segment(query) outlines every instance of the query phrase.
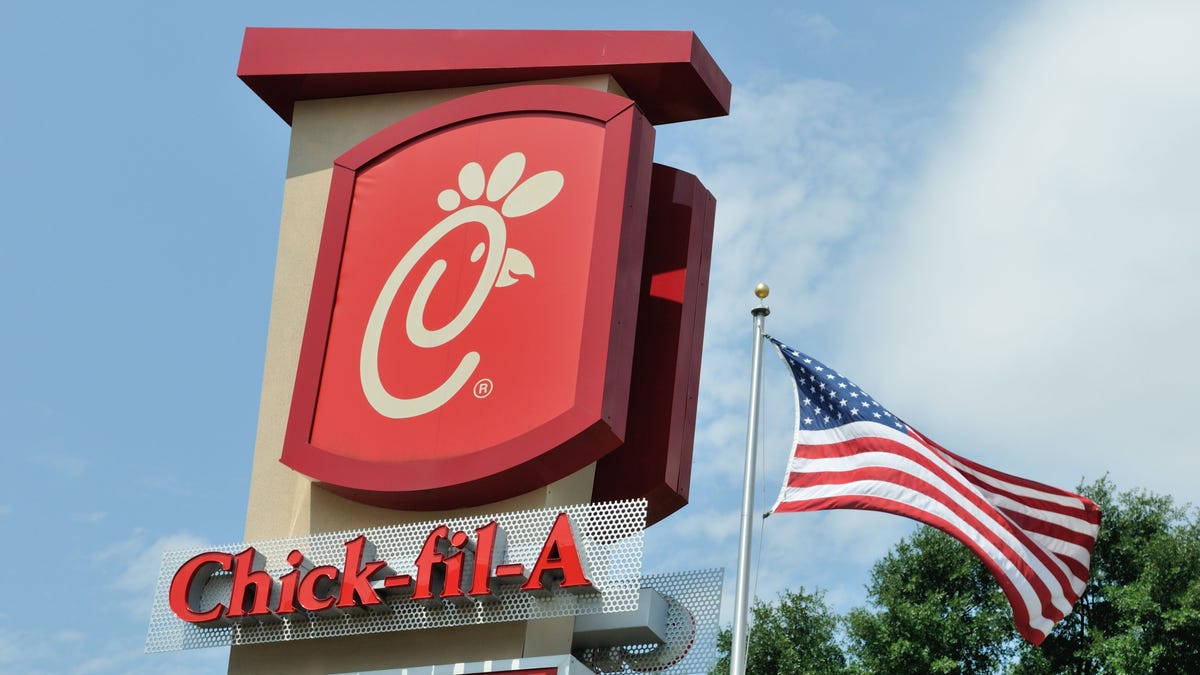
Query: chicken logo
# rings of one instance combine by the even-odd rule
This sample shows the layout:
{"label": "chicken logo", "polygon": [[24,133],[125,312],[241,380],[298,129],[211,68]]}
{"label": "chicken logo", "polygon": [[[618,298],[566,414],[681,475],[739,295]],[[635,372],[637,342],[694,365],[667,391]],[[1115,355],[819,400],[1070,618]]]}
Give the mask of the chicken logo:
{"label": "chicken logo", "polygon": [[[500,160],[485,182],[484,169],[478,162],[465,163],[458,175],[458,189],[446,189],[438,194],[437,203],[442,210],[451,212],[423,235],[395,266],[376,299],[365,330],[360,359],[360,375],[363,391],[370,404],[379,414],[392,419],[415,417],[437,409],[463,388],[481,361],[478,351],[468,351],[444,381],[427,393],[409,398],[396,397],[389,393],[380,376],[378,363],[384,322],[401,288],[420,262],[446,235],[467,224],[483,225],[487,239],[478,243],[470,253],[471,263],[485,260],[478,279],[465,302],[449,321],[433,329],[426,325],[426,309],[432,293],[447,268],[447,261],[439,259],[430,266],[421,280],[404,314],[405,333],[413,345],[427,349],[442,347],[459,336],[481,309],[493,288],[512,286],[523,276],[535,277],[534,265],[526,254],[507,245],[507,220],[527,215],[544,207],[558,195],[564,184],[563,174],[555,170],[542,171],[521,182],[527,158],[520,152],[513,152]],[[464,200],[475,202],[483,199],[490,203],[464,204]]]}

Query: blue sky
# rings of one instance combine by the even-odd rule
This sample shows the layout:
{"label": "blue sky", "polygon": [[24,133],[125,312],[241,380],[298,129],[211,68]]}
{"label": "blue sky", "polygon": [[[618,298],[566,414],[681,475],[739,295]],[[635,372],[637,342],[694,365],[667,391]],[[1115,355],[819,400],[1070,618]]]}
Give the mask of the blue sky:
{"label": "blue sky", "polygon": [[[1200,10],[1187,2],[1005,2],[609,3],[582,8],[553,3],[461,4],[260,2],[251,7],[157,3],[11,3],[0,12],[0,58],[6,66],[0,113],[0,197],[6,208],[0,252],[0,350],[0,541],[0,574],[10,582],[0,614],[0,672],[211,672],[224,666],[222,649],[148,656],[141,653],[161,548],[241,540],[258,403],[289,128],[234,77],[245,26],[694,29],[735,86],[731,117],[659,128],[656,159],[698,174],[719,200],[692,505],[648,532],[647,572],[734,565],[748,381],[751,289],[759,279],[772,283],[770,333],[846,372],[883,403],[950,449],[1000,469],[1065,487],[1108,473],[1121,488],[1144,487],[1200,503],[1200,458],[1189,423],[1198,404],[1200,252],[1200,52],[1188,29],[1200,24]],[[756,588],[766,598],[787,587],[824,587],[839,610],[862,604],[870,565],[911,527],[881,514],[828,513],[773,518],[766,523]],[[763,509],[776,491],[792,429],[790,387],[780,363],[766,363]]]}

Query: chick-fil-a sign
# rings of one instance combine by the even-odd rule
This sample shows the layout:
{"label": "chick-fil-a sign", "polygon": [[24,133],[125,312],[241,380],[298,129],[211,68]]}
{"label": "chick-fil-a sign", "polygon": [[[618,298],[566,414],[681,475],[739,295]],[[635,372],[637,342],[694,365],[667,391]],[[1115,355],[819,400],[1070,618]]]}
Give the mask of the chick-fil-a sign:
{"label": "chick-fil-a sign", "polygon": [[527,86],[485,92],[450,101],[403,119],[348,151],[336,161],[281,461],[348,497],[386,506],[430,509],[489,502],[533,489],[582,468],[618,446],[624,436],[646,222],[653,130],[628,98],[575,87]]}
{"label": "chick-fil-a sign", "polygon": [[471,515],[334,532],[320,532],[207,547],[164,551],[146,638],[148,653],[224,645],[241,645],[383,632],[420,630],[635,610],[639,601],[647,505],[646,499],[581,504],[484,515]]}
{"label": "chick-fil-a sign", "polygon": [[[384,560],[378,559],[373,545],[364,534],[345,542],[342,565],[313,565],[299,548],[291,550],[286,557],[291,569],[275,578],[265,570],[265,559],[252,545],[237,554],[211,550],[191,557],[176,570],[170,582],[168,600],[171,611],[183,621],[200,626],[222,626],[252,620],[256,623],[269,618],[306,619],[310,614],[319,616],[366,610],[389,610],[393,602],[423,602],[436,609],[448,602],[486,600],[505,584],[535,595],[547,595],[558,589],[578,593],[594,590],[567,513],[559,513],[533,563],[504,563],[505,533],[494,520],[471,531],[451,531],[445,524],[431,529],[413,562],[416,574],[399,574]],[[220,575],[232,576],[228,597],[209,605],[204,602],[206,586]]]}

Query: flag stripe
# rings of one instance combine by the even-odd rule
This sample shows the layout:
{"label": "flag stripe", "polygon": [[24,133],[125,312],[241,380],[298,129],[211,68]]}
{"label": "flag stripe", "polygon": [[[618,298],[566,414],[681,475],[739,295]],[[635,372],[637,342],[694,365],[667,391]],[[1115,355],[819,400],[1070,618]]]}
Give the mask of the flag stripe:
{"label": "flag stripe", "polygon": [[1051,486],[995,470],[953,453],[912,428],[911,433],[924,443],[943,454],[963,472],[973,474],[981,481],[986,482],[1001,490],[1005,490],[1019,496],[1054,502],[1080,512],[1086,513],[1093,523],[1099,523],[1099,511],[1097,505],[1088,498]]}
{"label": "flag stripe", "polygon": [[[1052,492],[1035,490],[1025,485],[1020,485],[998,479],[991,474],[975,470],[961,458],[935,444],[928,443],[946,457],[948,461],[963,473],[971,475],[976,483],[985,483],[995,494],[1003,494],[1016,501],[1031,504],[1037,503],[1043,509],[1080,518],[1093,526],[1099,523],[1099,509],[1091,501],[1075,496],[1068,498]],[[929,440],[921,438],[927,444]]]}
{"label": "flag stripe", "polygon": [[[865,451],[853,458],[811,460],[803,473],[793,473],[788,482],[789,487],[813,487],[821,484],[840,483],[862,479],[893,482],[905,489],[912,489],[927,495],[953,510],[983,536],[989,539],[1007,560],[1014,565],[1024,561],[1033,568],[1038,579],[1047,582],[1035,584],[1035,588],[1046,589],[1041,599],[1054,605],[1064,614],[1070,611],[1070,603],[1050,592],[1047,583],[1073,585],[1064,564],[1057,558],[1040,549],[1021,531],[977,496],[970,494],[970,487],[955,481],[918,461],[895,453]],[[881,439],[870,439],[875,444]]]}
{"label": "flag stripe", "polygon": [[[1086,589],[1086,584],[1089,577],[1089,566],[1090,562],[1086,564],[1076,559],[1069,557],[1060,555],[1060,557],[1076,578],[1083,580],[1083,590]],[[1082,589],[1076,590],[1074,583],[1071,588],[1081,596],[1083,592]]]}
{"label": "flag stripe", "polygon": [[991,469],[949,452],[900,420],[844,376],[772,339],[794,376],[796,403],[795,450],[774,512],[849,508],[879,510],[912,518],[946,531],[973,550],[997,580],[1013,608],[1014,621],[1021,636],[1039,645],[1057,621],[1067,614],[1085,589],[1100,519],[1099,509],[1090,499],[1053,487]]}
{"label": "flag stripe", "polygon": [[[845,425],[835,430],[819,431],[802,431],[797,434],[797,457],[852,457],[865,464],[869,459],[861,454],[864,449],[883,450],[903,454],[938,472],[943,478],[954,482],[961,487],[960,493],[982,507],[993,508],[1001,505],[988,498],[990,493],[967,481],[950,467],[940,453],[932,454],[932,450],[918,439],[897,430],[867,422],[858,422]],[[1046,548],[1052,553],[1069,553],[1086,565],[1090,564],[1090,548],[1085,547],[1086,542],[1074,540],[1074,533],[1080,529],[1093,527],[1090,523],[1077,519],[1066,519],[1056,514],[1045,514],[1046,518],[1028,515],[1036,509],[1014,512],[1000,507],[1001,516],[1012,521],[1018,531],[1032,539],[1031,545],[1035,550]],[[1047,536],[1054,539],[1048,528],[1060,527],[1072,531],[1072,538],[1064,541],[1060,538],[1048,543]],[[793,460],[788,471],[818,471]],[[1068,582],[1081,593],[1087,576]],[[850,440],[842,440],[859,434],[864,436]],[[872,432],[878,433],[878,437],[866,436]],[[1033,528],[1026,526],[1036,524]]]}
{"label": "flag stripe", "polygon": [[1035,535],[1040,539],[1052,544],[1056,553],[1068,554],[1074,559],[1089,564],[1094,540],[1088,537],[1086,533],[1075,531],[1013,511],[1005,511],[1006,515],[1020,527],[1030,533],[1031,537]]}
{"label": "flag stripe", "polygon": [[985,488],[979,488],[980,493],[986,495],[989,501],[1002,510],[1038,521],[1054,525],[1074,533],[1086,534],[1094,525],[1078,517],[1040,508],[1032,504],[1025,504],[1008,495],[992,491]]}
{"label": "flag stripe", "polygon": [[[885,468],[873,467],[838,474],[841,480],[805,486],[789,491],[789,501],[807,499],[810,494],[823,488],[844,485],[861,485],[891,483],[902,490],[909,490],[938,504],[941,510],[920,509],[934,515],[944,515],[945,511],[952,512],[958,519],[956,523],[960,531],[969,532],[989,543],[989,553],[1007,574],[1025,563],[1020,551],[1013,547],[999,531],[986,525],[960,503],[940,492],[938,487],[908,475],[903,485],[896,484]],[[1054,618],[1055,611],[1043,612],[1043,608],[1052,603],[1052,590],[1039,580],[1028,580],[1022,577],[1018,583],[1025,583],[1036,596],[1038,605],[1030,607],[1036,612],[1049,614]],[[1064,614],[1062,608],[1056,608],[1058,617]]]}
{"label": "flag stripe", "polygon": [[1023,627],[1036,634],[1031,636],[1022,631],[1022,635],[1033,641],[1040,642],[1056,622],[1053,609],[1046,611],[1046,606],[1035,590],[1027,575],[1021,573],[997,551],[992,543],[968,526],[952,511],[927,495],[911,491],[898,491],[896,483],[875,481],[839,485],[828,485],[792,493],[776,510],[781,512],[849,508],[876,510],[912,518],[939,528],[963,542],[977,554],[1000,584],[1012,606],[1019,630]]}

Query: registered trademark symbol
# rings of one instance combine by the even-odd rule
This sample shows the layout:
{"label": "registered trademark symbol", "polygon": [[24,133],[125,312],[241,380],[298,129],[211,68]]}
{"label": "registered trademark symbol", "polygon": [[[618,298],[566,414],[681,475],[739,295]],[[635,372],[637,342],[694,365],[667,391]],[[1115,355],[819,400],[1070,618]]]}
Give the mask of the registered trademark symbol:
{"label": "registered trademark symbol", "polygon": [[474,386],[473,390],[475,397],[480,399],[488,397],[492,392],[494,388],[493,382],[489,378],[484,378],[477,381]]}

